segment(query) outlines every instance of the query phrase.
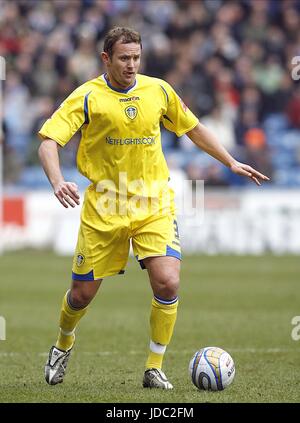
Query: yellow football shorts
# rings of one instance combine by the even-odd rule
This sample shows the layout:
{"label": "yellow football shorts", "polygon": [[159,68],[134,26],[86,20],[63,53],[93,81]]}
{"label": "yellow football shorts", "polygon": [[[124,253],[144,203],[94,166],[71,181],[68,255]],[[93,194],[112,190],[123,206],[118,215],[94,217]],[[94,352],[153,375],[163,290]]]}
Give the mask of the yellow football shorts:
{"label": "yellow football shorts", "polygon": [[155,214],[131,213],[121,214],[117,213],[106,215],[99,213],[97,202],[100,194],[96,192],[95,188],[92,184],[86,191],[81,216],[81,222],[79,230],[78,239],[73,261],[72,276],[73,280],[86,281],[91,281],[118,274],[124,274],[130,250],[130,240],[132,245],[134,255],[144,269],[143,258],[159,256],[171,256],[181,259],[181,253],[178,229],[175,213],[175,207],[173,197],[169,208],[165,209],[161,203]]}

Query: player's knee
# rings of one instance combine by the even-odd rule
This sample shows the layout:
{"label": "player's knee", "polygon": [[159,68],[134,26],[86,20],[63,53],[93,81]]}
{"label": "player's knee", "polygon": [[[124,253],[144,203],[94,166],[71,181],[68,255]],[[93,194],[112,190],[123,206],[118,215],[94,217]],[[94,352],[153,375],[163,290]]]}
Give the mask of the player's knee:
{"label": "player's knee", "polygon": [[91,301],[93,298],[93,297],[90,293],[83,290],[73,289],[70,294],[70,299],[71,305],[75,307],[76,308],[83,308],[87,306]]}
{"label": "player's knee", "polygon": [[103,279],[92,282],[85,282],[73,280],[72,283],[69,300],[70,300],[70,305],[76,308],[83,308],[87,306],[92,300],[95,296]]}
{"label": "player's knee", "polygon": [[155,288],[155,294],[160,297],[167,300],[168,299],[172,299],[177,296],[177,292],[179,287],[179,276],[178,274],[174,272],[175,273],[169,273],[162,276],[157,280],[156,279]]}

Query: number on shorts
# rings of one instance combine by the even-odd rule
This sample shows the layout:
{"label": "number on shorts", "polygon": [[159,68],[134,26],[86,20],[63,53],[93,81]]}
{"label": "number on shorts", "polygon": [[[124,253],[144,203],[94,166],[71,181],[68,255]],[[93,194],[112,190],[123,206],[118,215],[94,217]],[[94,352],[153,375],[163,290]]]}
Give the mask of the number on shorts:
{"label": "number on shorts", "polygon": [[174,222],[174,226],[175,238],[179,240],[180,236],[179,238],[179,233],[177,221],[175,219]]}

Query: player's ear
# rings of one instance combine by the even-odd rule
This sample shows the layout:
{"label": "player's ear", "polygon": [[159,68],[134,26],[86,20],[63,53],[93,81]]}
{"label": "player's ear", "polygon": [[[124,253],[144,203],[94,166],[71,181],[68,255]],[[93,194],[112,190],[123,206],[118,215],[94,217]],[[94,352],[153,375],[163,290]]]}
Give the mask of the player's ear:
{"label": "player's ear", "polygon": [[104,64],[107,65],[109,61],[109,56],[106,52],[102,51],[104,52],[101,52],[101,58]]}

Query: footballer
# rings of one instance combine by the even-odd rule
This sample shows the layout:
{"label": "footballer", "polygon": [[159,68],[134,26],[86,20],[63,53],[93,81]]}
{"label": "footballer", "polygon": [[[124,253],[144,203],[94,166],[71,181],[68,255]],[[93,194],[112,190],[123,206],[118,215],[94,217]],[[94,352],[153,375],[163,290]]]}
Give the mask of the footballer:
{"label": "footballer", "polygon": [[58,338],[51,348],[45,368],[45,377],[48,384],[54,385],[62,382],[74,343],[76,326],[87,311],[103,280],[109,276],[124,273],[131,243],[134,254],[141,266],[147,270],[153,294],[150,316],[150,333],[149,352],[146,361],[142,384],[146,388],[173,389],[172,385],[162,370],[163,358],[173,333],[177,314],[181,254],[173,192],[168,186],[169,174],[161,144],[160,123],[179,137],[186,134],[196,145],[239,175],[248,177],[258,185],[269,178],[251,167],[235,160],[209,130],[203,126],[166,81],[138,73],[142,50],[141,35],[132,28],[117,27],[107,32],[101,56],[106,72],[76,88],[39,130],[42,140],[39,150],[40,161],[57,198],[64,207],[74,207],[80,203],[78,188],[74,182],[65,181],[60,168],[59,149],[64,147],[78,130],[82,132],[77,154],[77,169],[91,181],[85,193],[81,214],[80,227],[73,262],[71,286],[63,298],[60,316]]}

